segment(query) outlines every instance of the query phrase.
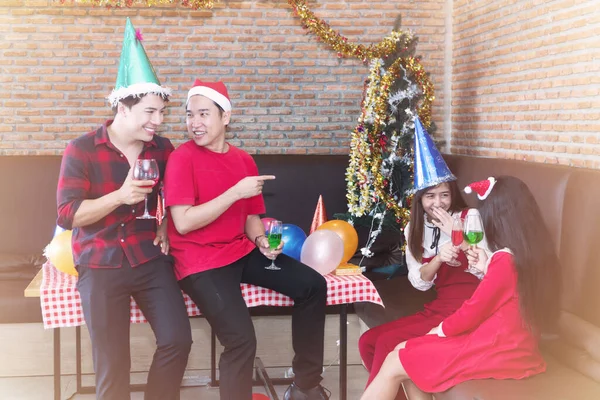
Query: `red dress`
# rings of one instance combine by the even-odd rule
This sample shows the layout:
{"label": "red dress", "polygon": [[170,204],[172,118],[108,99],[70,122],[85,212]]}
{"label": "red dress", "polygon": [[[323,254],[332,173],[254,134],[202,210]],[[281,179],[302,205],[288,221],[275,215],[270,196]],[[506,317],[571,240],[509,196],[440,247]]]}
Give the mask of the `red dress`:
{"label": "red dress", "polygon": [[526,328],[520,312],[517,288],[517,274],[511,254],[505,250],[500,250],[492,255],[486,275],[471,298],[465,302],[459,309],[443,321],[441,327],[446,337],[430,335],[408,340],[404,349],[399,350],[399,357],[410,379],[422,390],[429,393],[442,392],[464,381],[475,379],[520,379],[546,371],[546,365],[539,352],[537,338]]}
{"label": "red dress", "polygon": [[[463,252],[459,252],[458,260],[462,263],[462,267],[452,267],[443,262],[438,271],[435,281],[436,299],[424,305],[424,310],[412,315],[400,318],[396,320],[370,329],[361,336],[359,342],[359,350],[363,361],[369,372],[369,379],[367,385],[372,381],[379,371],[387,355],[399,344],[407,340],[424,335],[458,309],[474,292],[480,282],[478,278],[465,271],[468,263]],[[422,261],[424,265],[432,259],[428,258]]]}

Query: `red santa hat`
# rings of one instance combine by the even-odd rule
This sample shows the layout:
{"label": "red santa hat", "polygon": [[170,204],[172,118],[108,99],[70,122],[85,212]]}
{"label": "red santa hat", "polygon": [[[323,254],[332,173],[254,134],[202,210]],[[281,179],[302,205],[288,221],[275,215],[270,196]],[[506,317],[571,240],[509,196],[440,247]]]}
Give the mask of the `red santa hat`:
{"label": "red santa hat", "polygon": [[229,96],[226,87],[222,81],[214,82],[203,82],[197,78],[189,91],[187,97],[186,106],[191,96],[201,95],[213,100],[217,104],[225,111],[229,112],[232,108]]}
{"label": "red santa hat", "polygon": [[488,179],[476,182],[470,184],[464,188],[465,193],[469,194],[475,191],[477,195],[480,200],[484,200],[488,197],[492,190],[496,182],[496,178],[490,177]]}

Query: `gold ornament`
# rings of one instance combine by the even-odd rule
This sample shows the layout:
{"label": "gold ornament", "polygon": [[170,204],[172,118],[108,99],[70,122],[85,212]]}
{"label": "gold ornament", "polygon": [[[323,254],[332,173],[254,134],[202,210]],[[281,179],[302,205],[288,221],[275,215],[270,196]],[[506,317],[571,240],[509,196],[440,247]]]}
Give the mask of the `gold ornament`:
{"label": "gold ornament", "polygon": [[[61,4],[64,4],[70,2],[85,4],[95,6],[116,7],[116,8],[127,7],[131,7],[136,4],[147,5],[145,6],[151,7],[157,5],[173,4],[176,0],[60,0]],[[212,9],[215,2],[214,0],[180,0],[181,5],[185,7],[189,7],[193,9]]]}

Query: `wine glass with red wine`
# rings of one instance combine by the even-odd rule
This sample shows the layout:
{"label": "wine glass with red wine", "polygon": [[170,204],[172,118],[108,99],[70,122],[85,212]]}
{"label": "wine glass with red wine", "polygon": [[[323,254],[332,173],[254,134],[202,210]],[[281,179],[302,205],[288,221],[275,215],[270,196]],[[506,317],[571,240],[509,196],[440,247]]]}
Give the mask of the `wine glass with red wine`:
{"label": "wine glass with red wine", "polygon": [[[133,175],[134,180],[151,180],[155,183],[149,187],[154,187],[158,183],[160,175],[158,165],[155,159],[137,159],[134,166]],[[156,217],[149,214],[147,205],[148,201],[148,194],[145,197],[145,207],[144,214],[136,218],[139,219],[153,219]]]}

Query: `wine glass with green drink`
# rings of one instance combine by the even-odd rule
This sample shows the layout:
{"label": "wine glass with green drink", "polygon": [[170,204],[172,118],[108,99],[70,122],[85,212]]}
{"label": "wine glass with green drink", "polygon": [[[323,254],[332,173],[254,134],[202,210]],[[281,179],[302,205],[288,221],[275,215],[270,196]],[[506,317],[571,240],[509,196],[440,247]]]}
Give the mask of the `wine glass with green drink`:
{"label": "wine glass with green drink", "polygon": [[484,234],[483,226],[481,218],[479,214],[468,214],[464,220],[463,229],[463,236],[465,241],[470,245],[475,245],[482,241]]}
{"label": "wine glass with green drink", "polygon": [[[274,250],[278,248],[281,242],[282,238],[282,222],[278,220],[273,220],[269,222],[269,228],[267,232],[267,237],[269,244],[270,249]],[[271,264],[265,267],[265,269],[272,270],[279,270],[282,268],[275,266],[275,260],[273,259]]]}
{"label": "wine glass with green drink", "polygon": [[[463,227],[463,236],[465,241],[471,246],[475,246],[483,240],[484,235],[483,224],[480,215],[477,213],[469,213],[464,220]],[[473,267],[470,264],[465,271],[468,272],[477,272],[478,270]]]}

